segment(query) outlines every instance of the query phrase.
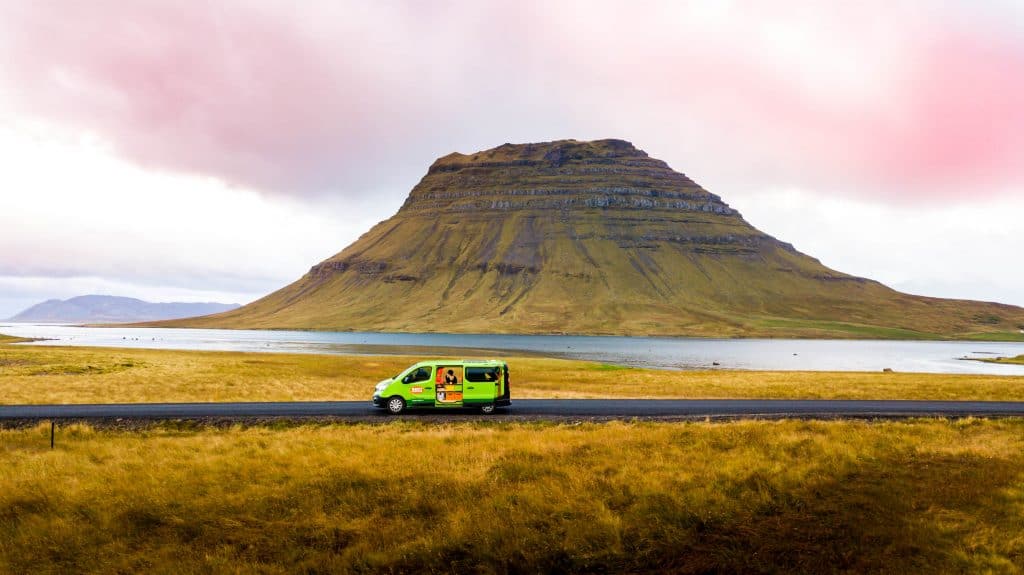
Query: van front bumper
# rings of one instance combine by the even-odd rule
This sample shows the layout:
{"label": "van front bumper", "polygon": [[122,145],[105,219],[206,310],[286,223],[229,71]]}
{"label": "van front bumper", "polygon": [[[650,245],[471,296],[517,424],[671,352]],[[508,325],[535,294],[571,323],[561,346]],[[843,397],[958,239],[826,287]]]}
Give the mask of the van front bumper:
{"label": "van front bumper", "polygon": [[384,399],[378,394],[374,394],[372,398],[372,402],[373,406],[380,408],[386,407],[386,403]]}

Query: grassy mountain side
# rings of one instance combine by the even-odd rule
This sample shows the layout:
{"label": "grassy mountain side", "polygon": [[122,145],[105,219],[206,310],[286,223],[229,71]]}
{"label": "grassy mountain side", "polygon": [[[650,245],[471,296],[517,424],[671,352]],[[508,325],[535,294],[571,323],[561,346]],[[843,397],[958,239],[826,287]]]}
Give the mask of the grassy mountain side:
{"label": "grassy mountain side", "polygon": [[376,226],[339,254],[317,265],[296,282],[245,307],[227,313],[159,324],[169,326],[447,332],[632,334],[720,336],[916,338],[1011,338],[1024,327],[1024,308],[987,303],[919,297],[900,293],[873,281],[840,273],[751,226],[720,198],[624,141],[606,140],[595,142],[568,141],[500,147],[473,155],[452,154],[436,161],[396,215]]}

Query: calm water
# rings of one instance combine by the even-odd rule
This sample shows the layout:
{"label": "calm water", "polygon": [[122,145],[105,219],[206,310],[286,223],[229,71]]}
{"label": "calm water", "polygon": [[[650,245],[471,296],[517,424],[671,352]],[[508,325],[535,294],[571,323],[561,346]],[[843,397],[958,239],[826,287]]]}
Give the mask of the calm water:
{"label": "calm water", "polygon": [[54,325],[0,324],[0,333],[25,337],[50,338],[30,345],[65,345],[202,350],[355,354],[460,355],[471,357],[509,355],[529,355],[590,360],[616,364],[671,369],[719,368],[724,369],[840,371],[879,371],[885,368],[906,372],[959,373],[1024,375],[1024,366],[999,365],[958,359],[1024,355],[1024,343],[745,339],[659,338],[639,337],[417,334],[145,328],[88,328]]}

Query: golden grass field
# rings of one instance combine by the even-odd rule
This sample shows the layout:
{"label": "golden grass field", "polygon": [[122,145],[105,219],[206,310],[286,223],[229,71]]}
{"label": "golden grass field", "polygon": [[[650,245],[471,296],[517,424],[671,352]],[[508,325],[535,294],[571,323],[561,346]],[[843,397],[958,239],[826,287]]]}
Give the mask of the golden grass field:
{"label": "golden grass field", "polygon": [[[474,419],[453,423],[384,420],[380,424],[270,424],[221,428],[182,422],[99,429],[80,424],[56,427],[56,449],[49,449],[49,425],[0,430],[0,573],[183,573],[401,572],[486,573],[595,572],[825,572],[1018,573],[1024,569],[1024,420],[800,421],[545,424]],[[237,353],[0,345],[1,403],[368,399],[373,383],[406,367],[415,358]],[[550,359],[510,358],[516,397],[784,397],[1024,399],[1024,378],[874,373],[665,372]]]}
{"label": "golden grass field", "polygon": [[56,449],[49,450],[48,425],[0,432],[0,573],[211,573],[373,572],[510,573],[593,572],[1019,573],[1024,567],[1024,420],[886,422],[603,423],[574,425],[393,422],[387,425],[289,426],[221,429],[162,426],[135,431],[96,430],[80,425],[58,429]]}
{"label": "golden grass field", "polygon": [[[374,383],[397,373],[420,358],[220,352],[0,345],[0,403],[76,403],[329,400],[369,400]],[[895,373],[704,371],[672,371],[625,368],[586,362],[535,358],[509,358],[514,398],[788,398],[1024,400],[1024,377]]]}

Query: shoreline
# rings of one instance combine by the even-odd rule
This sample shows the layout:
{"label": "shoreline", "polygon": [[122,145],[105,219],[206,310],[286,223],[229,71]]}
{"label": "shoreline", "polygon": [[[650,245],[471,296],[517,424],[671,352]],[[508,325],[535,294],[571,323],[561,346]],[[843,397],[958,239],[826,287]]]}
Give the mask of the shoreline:
{"label": "shoreline", "polygon": [[[416,355],[356,355],[41,345],[0,345],[0,396],[6,404],[164,403],[195,402],[306,401],[369,401],[375,383],[393,376],[424,357]],[[704,369],[681,371],[619,366],[601,362],[504,354],[511,366],[513,397],[520,399],[815,399],[1024,401],[1024,375],[914,373],[910,372]]]}
{"label": "shoreline", "polygon": [[1013,357],[978,358],[963,357],[959,359],[965,360],[976,361],[993,364],[1008,365],[1024,365],[1024,355],[1020,355]]}
{"label": "shoreline", "polygon": [[263,353],[295,353],[313,355],[486,357],[532,357],[583,361],[667,371],[806,371],[864,373],[881,372],[954,374],[1024,375],[1024,366],[1008,362],[973,363],[973,367],[961,361],[980,354],[1016,355],[1024,352],[1024,342],[813,339],[634,338],[613,336],[545,336],[482,334],[470,337],[459,334],[430,334],[258,331],[233,333],[226,330],[172,331],[142,328],[85,328],[56,325],[13,328],[27,345],[46,347],[105,347],[111,349],[137,349]]}
{"label": "shoreline", "polygon": [[[845,336],[834,331],[819,331],[812,329],[781,333],[768,331],[764,332],[707,334],[689,333],[655,333],[593,332],[586,333],[543,331],[534,332],[524,331],[493,332],[393,331],[384,330],[378,331],[332,327],[250,327],[179,325],[169,325],[183,320],[163,320],[156,322],[136,322],[116,324],[53,324],[87,328],[149,329],[189,329],[239,331],[304,332],[309,333],[368,334],[401,335],[446,335],[470,337],[475,336],[526,336],[551,337],[635,338],[714,340],[832,340],[838,341],[979,342],[1011,343],[1024,342],[1024,332],[971,332],[959,338],[938,334],[919,332],[920,337],[867,337]],[[893,328],[870,326],[857,326],[884,331]]]}

